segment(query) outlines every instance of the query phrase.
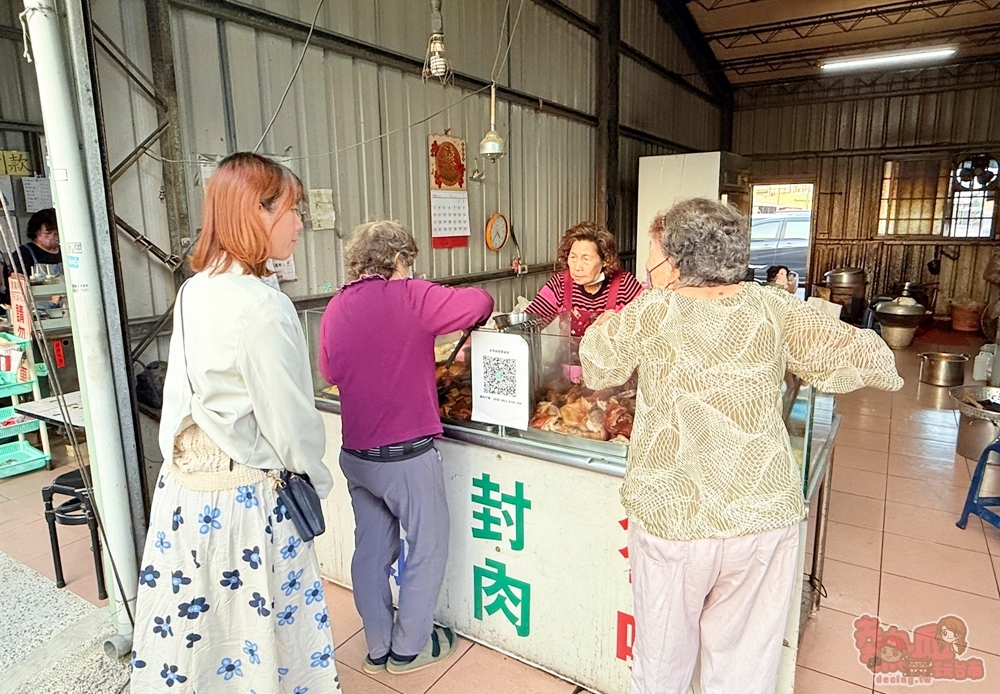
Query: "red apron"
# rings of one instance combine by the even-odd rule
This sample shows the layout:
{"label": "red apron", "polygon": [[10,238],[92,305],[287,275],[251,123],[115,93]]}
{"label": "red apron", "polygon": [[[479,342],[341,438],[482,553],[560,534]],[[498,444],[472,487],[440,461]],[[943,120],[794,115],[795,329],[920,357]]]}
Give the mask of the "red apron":
{"label": "red apron", "polygon": [[[564,292],[561,311],[564,317],[569,315],[570,327],[570,335],[574,337],[582,337],[585,331],[603,311],[586,311],[573,308],[573,294],[574,284],[569,270],[565,270],[563,274]],[[611,279],[606,303],[605,310],[616,310],[618,295],[621,283],[622,272],[615,272]]]}

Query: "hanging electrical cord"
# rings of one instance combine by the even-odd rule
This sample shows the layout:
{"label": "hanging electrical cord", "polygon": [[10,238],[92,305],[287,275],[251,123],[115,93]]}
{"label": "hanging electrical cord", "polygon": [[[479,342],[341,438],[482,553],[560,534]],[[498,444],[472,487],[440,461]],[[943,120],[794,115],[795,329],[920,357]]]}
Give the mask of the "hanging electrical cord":
{"label": "hanging electrical cord", "polygon": [[510,0],[507,0],[503,16],[503,20],[500,31],[500,40],[499,40],[495,59],[491,73],[491,83],[495,84],[498,78],[498,70],[497,70],[503,48],[503,39],[504,31],[507,26],[509,19]]}
{"label": "hanging electrical cord", "polygon": [[289,81],[270,121],[262,133],[261,137],[257,144],[252,151],[257,153],[274,124],[292,87],[302,65],[311,41],[315,28],[317,24],[320,11],[324,4],[325,0],[319,0],[304,44],[300,56]]}
{"label": "hanging electrical cord", "polygon": [[[48,371],[48,377],[62,418],[66,425],[66,430],[84,486],[90,499],[96,501],[92,479],[86,467],[83,463],[82,452],[59,379],[56,369],[52,368],[53,360],[49,342],[35,302],[30,300],[32,295],[27,276],[22,273],[11,273],[11,278],[20,283],[20,288],[28,302],[32,324],[42,352],[42,360]],[[120,572],[109,545],[103,519],[95,502],[90,504],[96,520],[100,536],[105,548],[109,548],[107,554],[110,560],[111,568],[126,613],[130,623],[134,627],[135,623],[133,614],[126,595]],[[15,260],[14,249],[17,245],[17,240],[14,234],[10,211],[4,198],[0,195],[0,205],[6,225],[0,232],[3,249],[12,269],[21,266]],[[30,352],[25,356],[30,360]]]}
{"label": "hanging electrical cord", "polygon": [[[494,87],[497,83],[497,79],[504,68],[511,49],[514,37],[518,27],[525,0],[521,0],[515,20],[512,26],[510,34],[508,38],[507,47],[502,61],[499,68],[492,77],[492,83]],[[501,43],[502,41],[502,31],[501,33]]]}

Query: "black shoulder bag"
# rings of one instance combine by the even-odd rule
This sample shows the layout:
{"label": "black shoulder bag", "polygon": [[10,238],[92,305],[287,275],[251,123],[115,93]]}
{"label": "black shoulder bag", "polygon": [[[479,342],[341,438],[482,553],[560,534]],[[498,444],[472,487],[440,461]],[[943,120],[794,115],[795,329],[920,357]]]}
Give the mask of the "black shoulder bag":
{"label": "black shoulder bag", "polygon": [[[308,542],[325,532],[326,526],[319,496],[307,475],[294,473],[286,469],[273,470],[275,482],[275,490],[280,502],[285,508],[287,514],[294,524],[303,542]],[[185,370],[192,394],[194,390],[187,368],[186,347],[186,331],[184,327],[183,295],[184,285],[180,290],[180,314],[182,337],[182,346],[184,350]]]}

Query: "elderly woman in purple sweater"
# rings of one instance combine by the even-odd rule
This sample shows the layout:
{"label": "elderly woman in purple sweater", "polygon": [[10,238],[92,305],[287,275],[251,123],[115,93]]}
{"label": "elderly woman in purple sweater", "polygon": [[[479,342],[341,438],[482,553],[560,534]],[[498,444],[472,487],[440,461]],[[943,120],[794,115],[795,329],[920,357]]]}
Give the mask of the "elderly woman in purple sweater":
{"label": "elderly woman in purple sweater", "polygon": [[[433,614],[445,574],[449,540],[449,520],[441,460],[433,441],[442,434],[435,377],[434,337],[474,326],[488,319],[495,304],[489,294],[478,288],[454,289],[413,278],[412,268],[418,251],[412,234],[395,221],[378,221],[356,227],[345,253],[349,281],[329,304],[322,321],[320,367],[325,378],[339,387],[343,426],[343,448],[339,462],[349,484],[356,521],[356,546],[352,568],[355,603],[363,621],[368,650],[364,670],[373,674],[384,669],[394,674],[413,672],[449,657],[457,639],[449,628],[433,627]],[[400,525],[405,530],[409,552],[395,618],[389,584],[389,569],[399,554]]]}

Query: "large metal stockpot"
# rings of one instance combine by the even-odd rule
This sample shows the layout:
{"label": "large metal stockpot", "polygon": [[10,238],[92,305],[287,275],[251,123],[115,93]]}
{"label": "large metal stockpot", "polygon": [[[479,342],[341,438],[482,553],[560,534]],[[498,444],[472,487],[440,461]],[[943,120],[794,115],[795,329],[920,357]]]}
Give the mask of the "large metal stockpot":
{"label": "large metal stockpot", "polygon": [[963,385],[964,381],[966,363],[969,359],[969,355],[939,352],[920,353],[921,363],[919,380],[930,385],[951,387]]}

